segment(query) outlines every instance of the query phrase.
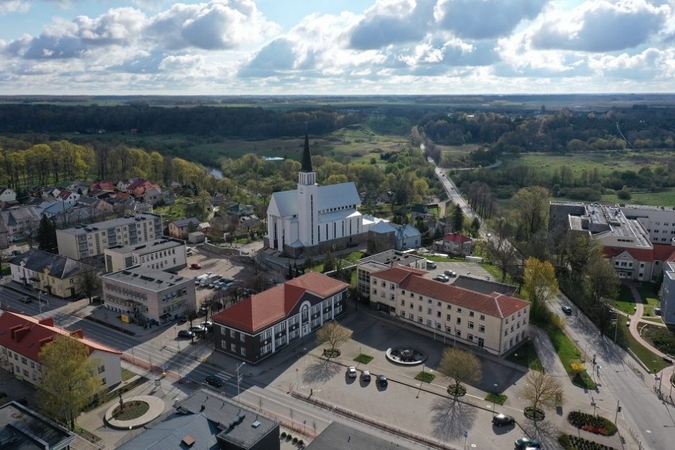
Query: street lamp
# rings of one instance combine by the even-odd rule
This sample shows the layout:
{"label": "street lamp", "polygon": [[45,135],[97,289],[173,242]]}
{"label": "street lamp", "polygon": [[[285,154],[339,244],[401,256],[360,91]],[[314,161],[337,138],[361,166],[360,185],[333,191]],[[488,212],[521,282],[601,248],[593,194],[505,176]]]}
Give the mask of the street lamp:
{"label": "street lamp", "polygon": [[493,417],[495,414],[495,405],[497,393],[498,384],[496,383],[493,384],[493,385],[495,389],[494,390],[492,398],[493,398]]}
{"label": "street lamp", "polygon": [[241,395],[240,394],[240,377],[239,372],[240,368],[244,366],[245,364],[245,362],[240,363],[242,364],[237,365],[236,369],[237,385],[237,396]]}

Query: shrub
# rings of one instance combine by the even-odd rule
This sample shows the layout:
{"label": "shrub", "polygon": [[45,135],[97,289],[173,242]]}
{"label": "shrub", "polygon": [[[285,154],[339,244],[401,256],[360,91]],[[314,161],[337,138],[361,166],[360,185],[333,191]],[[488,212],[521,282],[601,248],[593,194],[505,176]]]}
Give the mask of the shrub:
{"label": "shrub", "polygon": [[576,411],[573,411],[568,414],[568,422],[575,427],[589,432],[606,436],[614,435],[617,431],[616,425],[606,418]]}
{"label": "shrub", "polygon": [[296,444],[298,443],[299,439],[296,437],[295,436],[292,440],[293,443]]}
{"label": "shrub", "polygon": [[576,436],[565,434],[561,434],[558,439],[559,444],[566,450],[576,450],[580,449],[585,450],[616,450],[615,448]]}
{"label": "shrub", "polygon": [[286,432],[282,432],[280,436],[282,439],[286,438],[287,434]]}

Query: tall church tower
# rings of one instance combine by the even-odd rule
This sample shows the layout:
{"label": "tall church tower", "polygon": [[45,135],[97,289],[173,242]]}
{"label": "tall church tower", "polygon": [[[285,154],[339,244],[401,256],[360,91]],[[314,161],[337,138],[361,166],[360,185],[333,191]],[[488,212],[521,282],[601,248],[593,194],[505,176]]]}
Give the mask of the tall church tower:
{"label": "tall church tower", "polygon": [[318,228],[318,187],[316,183],[316,174],[313,170],[312,165],[308,139],[308,135],[306,133],[304,144],[301,169],[298,176],[298,213],[299,239],[304,246],[313,246],[319,243]]}

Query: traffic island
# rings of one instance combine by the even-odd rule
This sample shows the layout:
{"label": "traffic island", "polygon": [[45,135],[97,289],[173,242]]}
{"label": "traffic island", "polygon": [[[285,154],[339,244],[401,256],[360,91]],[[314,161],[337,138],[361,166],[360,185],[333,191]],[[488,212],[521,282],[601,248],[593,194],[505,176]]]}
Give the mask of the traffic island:
{"label": "traffic island", "polygon": [[124,401],[120,401],[120,404],[113,405],[105,412],[105,423],[112,428],[122,430],[129,430],[138,428],[143,426],[157,418],[164,412],[165,404],[163,400],[153,396],[142,395],[128,398]]}

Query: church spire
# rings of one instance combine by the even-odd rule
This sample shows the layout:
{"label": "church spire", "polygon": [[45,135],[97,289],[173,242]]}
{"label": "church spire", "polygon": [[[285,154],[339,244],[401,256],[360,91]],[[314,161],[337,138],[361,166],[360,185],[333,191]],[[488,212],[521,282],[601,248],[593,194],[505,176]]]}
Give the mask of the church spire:
{"label": "church spire", "polygon": [[308,134],[306,134],[304,143],[304,147],[303,151],[302,160],[301,172],[313,172],[310,150],[309,147]]}

